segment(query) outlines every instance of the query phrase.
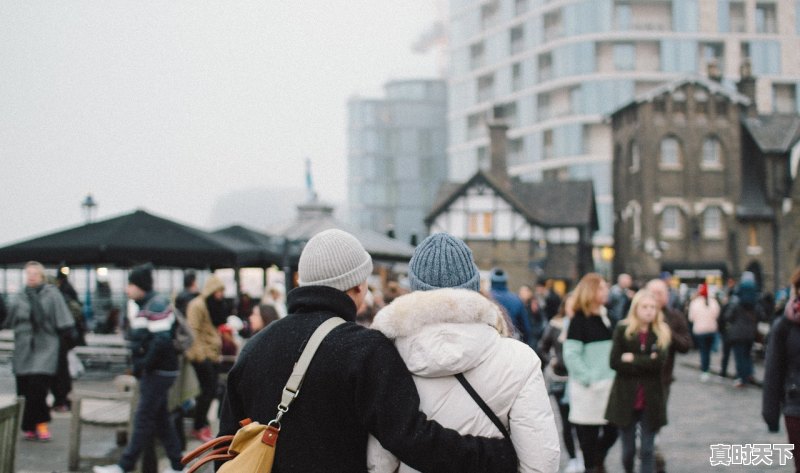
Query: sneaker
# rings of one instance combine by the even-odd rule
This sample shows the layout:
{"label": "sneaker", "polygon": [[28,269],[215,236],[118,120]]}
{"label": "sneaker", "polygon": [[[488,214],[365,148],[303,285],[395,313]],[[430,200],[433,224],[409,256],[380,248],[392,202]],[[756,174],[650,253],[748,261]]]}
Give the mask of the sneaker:
{"label": "sneaker", "polygon": [[51,409],[55,412],[60,413],[65,413],[70,412],[70,406],[66,404],[62,404],[60,405],[55,406]]}
{"label": "sneaker", "polygon": [[111,465],[101,466],[94,466],[92,470],[93,473],[126,473],[120,466],[116,464]]}
{"label": "sneaker", "polygon": [[734,381],[733,386],[736,388],[743,388],[745,385],[743,381],[740,379],[738,378]]}
{"label": "sneaker", "polygon": [[700,381],[704,383],[709,381],[710,377],[709,373],[707,372],[703,372],[700,376]]}
{"label": "sneaker", "polygon": [[23,431],[23,438],[26,440],[36,440],[38,439],[37,435],[35,431]]}
{"label": "sneaker", "polygon": [[204,443],[214,438],[209,426],[204,427],[196,430],[192,430],[191,436]]}
{"label": "sneaker", "polygon": [[585,469],[584,468],[583,464],[578,458],[573,458],[569,460],[564,473],[583,473]]}
{"label": "sneaker", "polygon": [[43,441],[49,441],[52,437],[47,423],[43,422],[36,425],[36,435],[38,440]]}

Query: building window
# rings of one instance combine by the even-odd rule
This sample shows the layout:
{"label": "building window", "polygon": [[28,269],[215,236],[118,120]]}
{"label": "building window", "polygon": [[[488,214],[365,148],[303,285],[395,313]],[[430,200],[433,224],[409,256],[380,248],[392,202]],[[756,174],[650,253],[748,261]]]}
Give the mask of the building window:
{"label": "building window", "polygon": [[755,224],[750,224],[748,227],[748,246],[754,248],[760,246],[758,240],[758,235]]}
{"label": "building window", "polygon": [[661,221],[662,221],[662,234],[666,237],[680,237],[682,232],[681,225],[681,217],[679,208],[674,206],[668,206],[663,209]]}
{"label": "building window", "polygon": [[780,113],[793,114],[797,112],[796,85],[794,84],[773,84],[773,107],[773,112]]}
{"label": "building window", "polygon": [[619,71],[627,71],[635,69],[636,59],[635,45],[626,43],[624,44],[615,44],[613,47],[613,58],[615,69]]}
{"label": "building window", "polygon": [[550,159],[554,157],[553,134],[553,130],[545,130],[543,133],[543,159]]}
{"label": "building window", "polygon": [[482,67],[484,64],[485,50],[483,41],[470,45],[470,65],[472,69],[476,69]]}
{"label": "building window", "polygon": [[469,214],[468,225],[469,225],[468,234],[471,237],[488,237],[492,235],[493,219],[493,214],[490,212],[474,212]]}
{"label": "building window", "polygon": [[524,142],[522,138],[516,138],[508,141],[508,146],[509,164],[518,164],[523,162],[524,156]]}
{"label": "building window", "polygon": [[672,137],[667,137],[662,140],[660,146],[660,166],[666,168],[680,168],[682,160],[680,144],[676,138]]}
{"label": "building window", "polygon": [[554,10],[544,15],[544,41],[547,42],[554,40],[560,37],[562,33],[561,10]]}
{"label": "building window", "polygon": [[661,114],[665,113],[666,109],[666,104],[664,98],[661,96],[654,98],[653,103],[653,108],[655,112],[656,113]]}
{"label": "building window", "polygon": [[777,34],[777,22],[776,5],[773,3],[760,3],[756,5],[755,16],[756,32],[763,34]]}
{"label": "building window", "polygon": [[728,111],[728,100],[723,96],[719,95],[715,97],[715,112],[717,119],[723,119],[723,120],[727,119]]}
{"label": "building window", "polygon": [[542,93],[537,95],[537,118],[540,120],[544,120],[550,118],[551,114],[550,105],[550,97],[549,93]]}
{"label": "building window", "polygon": [[731,0],[728,7],[730,32],[737,33],[742,33],[746,32],[745,2],[741,1]]}
{"label": "building window", "polygon": [[694,97],[695,111],[699,119],[705,119],[708,112],[708,96],[706,92],[702,90],[695,90]]}
{"label": "building window", "polygon": [[489,28],[495,24],[497,20],[497,13],[499,9],[499,0],[491,0],[486,2],[481,5],[480,16],[481,14],[481,25],[483,29]]}
{"label": "building window", "polygon": [[552,79],[553,75],[552,57],[551,53],[547,53],[539,56],[538,59],[538,77],[540,82],[546,81]]}
{"label": "building window", "polygon": [[631,173],[635,173],[639,171],[640,167],[640,152],[638,143],[636,141],[632,141],[630,145],[630,165],[629,170]]}
{"label": "building window", "polygon": [[529,0],[515,0],[514,5],[514,9],[515,15],[520,15],[527,12],[529,8]]}
{"label": "building window", "polygon": [[478,138],[484,136],[486,133],[486,112],[480,112],[467,116],[467,136],[470,140]]}
{"label": "building window", "polygon": [[619,2],[614,5],[614,26],[617,31],[627,31],[631,28],[632,12],[630,3],[624,2]]}
{"label": "building window", "polygon": [[674,115],[674,118],[679,119],[677,120],[685,119],[686,111],[687,111],[686,96],[682,91],[678,91],[673,94],[672,99],[672,111]]}
{"label": "building window", "polygon": [[509,49],[511,56],[520,52],[524,49],[524,30],[522,25],[515,27],[510,30],[510,49]]}
{"label": "building window", "polygon": [[701,168],[714,168],[718,169],[722,167],[722,147],[720,141],[714,137],[708,137],[703,141]]}
{"label": "building window", "polygon": [[715,206],[713,207],[708,207],[703,214],[703,235],[705,238],[716,239],[723,237],[722,218],[722,212],[720,208]]}
{"label": "building window", "polygon": [[494,79],[494,74],[488,74],[477,78],[477,102],[483,102],[489,100],[493,97]]}
{"label": "building window", "polygon": [[505,122],[508,126],[512,128],[518,126],[517,113],[517,107],[515,102],[511,102],[509,103],[496,105],[493,109],[493,114],[495,119],[501,120]]}
{"label": "building window", "polygon": [[512,70],[511,87],[512,91],[519,91],[522,87],[522,70],[521,63],[514,63],[512,66]]}

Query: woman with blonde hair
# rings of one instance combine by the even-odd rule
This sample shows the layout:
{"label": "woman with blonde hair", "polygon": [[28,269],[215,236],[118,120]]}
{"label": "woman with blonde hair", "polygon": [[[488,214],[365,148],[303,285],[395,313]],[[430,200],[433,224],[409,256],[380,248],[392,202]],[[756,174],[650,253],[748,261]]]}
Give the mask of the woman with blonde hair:
{"label": "woman with blonde hair", "polygon": [[563,346],[564,362],[569,373],[568,389],[570,398],[570,408],[569,421],[576,427],[579,443],[584,456],[584,465],[587,473],[605,472],[603,463],[608,451],[617,439],[617,429],[605,420],[605,411],[615,373],[611,368],[609,362],[612,335],[610,322],[606,314],[605,304],[608,298],[609,288],[605,280],[598,273],[587,273],[579,282],[574,291],[574,315],[571,319]]}
{"label": "woman with blonde hair", "polygon": [[641,473],[651,473],[655,471],[654,438],[659,429],[667,423],[665,390],[661,378],[661,373],[671,340],[671,332],[653,294],[646,290],[640,290],[634,296],[627,317],[615,328],[609,365],[617,372],[606,411],[606,419],[621,429],[622,445],[622,463],[626,473],[632,473],[636,451],[635,438],[638,424],[640,433]]}

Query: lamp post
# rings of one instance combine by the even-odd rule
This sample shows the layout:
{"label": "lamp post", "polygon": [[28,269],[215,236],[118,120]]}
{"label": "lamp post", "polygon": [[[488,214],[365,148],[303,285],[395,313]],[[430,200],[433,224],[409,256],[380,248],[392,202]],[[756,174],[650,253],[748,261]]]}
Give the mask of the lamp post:
{"label": "lamp post", "polygon": [[[86,264],[86,293],[84,307],[84,316],[87,326],[91,330],[93,327],[93,314],[91,296],[91,264]],[[98,205],[89,192],[81,203],[87,226],[91,223],[93,212]]]}

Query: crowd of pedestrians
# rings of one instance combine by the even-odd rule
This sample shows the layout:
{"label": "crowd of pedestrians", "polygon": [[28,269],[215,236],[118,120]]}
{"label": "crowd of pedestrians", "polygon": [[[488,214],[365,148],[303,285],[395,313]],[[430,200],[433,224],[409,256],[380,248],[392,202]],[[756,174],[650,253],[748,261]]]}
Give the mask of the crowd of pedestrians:
{"label": "crowd of pedestrians", "polygon": [[[136,307],[128,313],[125,334],[131,348],[131,371],[138,379],[139,399],[131,439],[116,464],[94,467],[95,473],[131,472],[154,438],[162,443],[170,465],[166,472],[184,471],[179,459],[185,447],[183,416],[192,417],[190,436],[202,442],[236,431],[245,417],[265,424],[274,419],[284,385],[309,335],[324,321],[336,316],[347,322],[328,334],[309,370],[300,400],[286,416],[275,467],[283,471],[492,471],[559,472],[562,445],[567,456],[566,473],[617,471],[607,454],[619,439],[623,471],[666,472],[667,464],[657,445],[658,432],[668,423],[667,410],[676,354],[698,348],[701,383],[710,381],[712,352],[723,351],[719,374],[726,375],[728,351],[734,356],[736,389],[753,383],[753,345],[767,346],[762,415],[770,431],[776,431],[783,413],[790,444],[800,439],[800,269],[792,278],[789,294],[772,306],[750,271],[724,289],[704,282],[681,294],[662,277],[643,282],[621,273],[612,287],[599,273],[584,274],[568,292],[556,291],[553,281],[511,281],[501,266],[481,274],[466,243],[448,234],[432,234],[416,248],[405,277],[380,287],[371,286],[372,258],[351,234],[332,229],[312,238],[301,253],[297,287],[287,293],[280,285],[268,285],[263,298],[234,303],[225,298],[225,283],[212,274],[199,281],[196,272],[185,272],[183,289],[171,300],[154,290],[151,264],[131,269],[126,294]],[[13,367],[19,394],[27,399],[21,426],[25,440],[48,441],[51,410],[68,411],[71,386],[67,359],[71,348],[86,341],[80,301],[63,272],[49,284],[44,266],[32,261],[25,266],[26,289],[1,307],[0,322],[15,332]],[[184,348],[177,340],[182,325],[191,338]],[[208,418],[219,417],[219,430],[214,433]],[[771,321],[768,339],[758,328]],[[219,401],[217,415],[209,413],[214,400]]]}

